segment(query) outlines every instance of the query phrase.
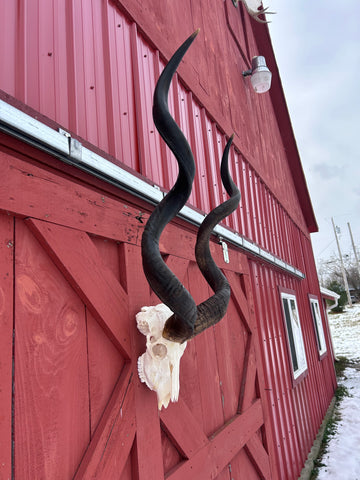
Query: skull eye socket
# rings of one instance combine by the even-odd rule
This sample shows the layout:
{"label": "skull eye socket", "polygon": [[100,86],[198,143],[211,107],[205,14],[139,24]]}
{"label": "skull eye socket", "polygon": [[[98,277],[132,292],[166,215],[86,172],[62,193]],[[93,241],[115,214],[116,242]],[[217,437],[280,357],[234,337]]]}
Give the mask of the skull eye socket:
{"label": "skull eye socket", "polygon": [[167,352],[167,348],[164,344],[158,343],[160,344],[157,344],[152,347],[152,351],[155,356],[160,358],[164,358],[166,356]]}

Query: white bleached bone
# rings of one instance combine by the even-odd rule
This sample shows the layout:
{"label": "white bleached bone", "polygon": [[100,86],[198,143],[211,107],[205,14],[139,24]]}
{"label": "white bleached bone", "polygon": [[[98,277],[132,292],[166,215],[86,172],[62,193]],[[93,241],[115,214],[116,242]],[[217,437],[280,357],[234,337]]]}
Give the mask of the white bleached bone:
{"label": "white bleached bone", "polygon": [[[267,11],[269,7],[263,8],[262,5],[262,1],[260,0],[240,0],[241,1],[242,1],[247,11],[252,18],[260,23],[272,23],[269,21],[260,19],[258,15],[265,14],[276,14],[276,12],[273,12]],[[232,0],[233,4],[237,7],[239,0],[233,0]]]}
{"label": "white bleached bone", "polygon": [[160,411],[163,405],[167,409],[170,400],[175,403],[178,399],[180,387],[179,381],[180,365],[180,360],[186,347],[186,341],[182,344],[176,342],[172,342],[162,337],[162,333],[165,322],[172,314],[171,310],[164,304],[160,304],[156,306],[146,307],[142,307],[140,312],[136,316],[137,326],[139,331],[146,336],[146,350],[144,354],[138,358],[138,372],[141,382],[145,383],[149,388],[157,393],[158,405]]}

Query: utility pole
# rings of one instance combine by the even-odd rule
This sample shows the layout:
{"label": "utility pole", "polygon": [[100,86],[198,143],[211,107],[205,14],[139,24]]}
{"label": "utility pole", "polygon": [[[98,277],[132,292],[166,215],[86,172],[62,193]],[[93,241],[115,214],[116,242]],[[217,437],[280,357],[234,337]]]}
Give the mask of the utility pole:
{"label": "utility pole", "polygon": [[347,223],[351,239],[353,249],[355,257],[356,263],[359,272],[360,274],[360,265],[359,260],[356,249],[355,244],[353,238],[352,232],[349,221],[348,223]]}
{"label": "utility pole", "polygon": [[335,236],[338,249],[341,267],[342,274],[344,282],[344,284],[347,295],[349,307],[352,307],[352,303],[350,295],[349,288],[345,271],[339,242],[333,217],[331,218]]}

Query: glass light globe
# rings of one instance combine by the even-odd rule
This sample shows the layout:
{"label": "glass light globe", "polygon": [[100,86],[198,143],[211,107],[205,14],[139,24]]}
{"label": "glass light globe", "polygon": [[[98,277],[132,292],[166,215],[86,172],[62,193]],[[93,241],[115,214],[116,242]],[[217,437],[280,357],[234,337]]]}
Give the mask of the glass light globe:
{"label": "glass light globe", "polygon": [[256,71],[252,73],[251,80],[252,86],[256,93],[263,93],[267,92],[270,88],[272,75],[270,71],[269,70],[267,71]]}
{"label": "glass light globe", "polygon": [[254,89],[256,93],[263,93],[269,90],[271,85],[271,81],[272,75],[266,64],[265,58],[262,56],[257,56],[252,58],[252,63],[251,82]]}

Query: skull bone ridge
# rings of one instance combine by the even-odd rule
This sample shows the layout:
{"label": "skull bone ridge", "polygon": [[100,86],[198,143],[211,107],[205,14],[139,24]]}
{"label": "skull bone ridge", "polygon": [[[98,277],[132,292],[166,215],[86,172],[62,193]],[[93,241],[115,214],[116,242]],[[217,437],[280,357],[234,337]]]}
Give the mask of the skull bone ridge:
{"label": "skull bone ridge", "polygon": [[140,380],[147,385],[149,389],[157,392],[158,408],[160,411],[163,405],[167,409],[170,400],[175,403],[178,399],[180,387],[179,383],[180,361],[186,347],[186,341],[182,344],[176,342],[172,342],[162,337],[163,328],[166,321],[173,313],[164,303],[159,305],[147,307],[142,307],[140,312],[136,315],[137,327],[140,332],[146,336],[146,352],[138,358],[138,372]]}

